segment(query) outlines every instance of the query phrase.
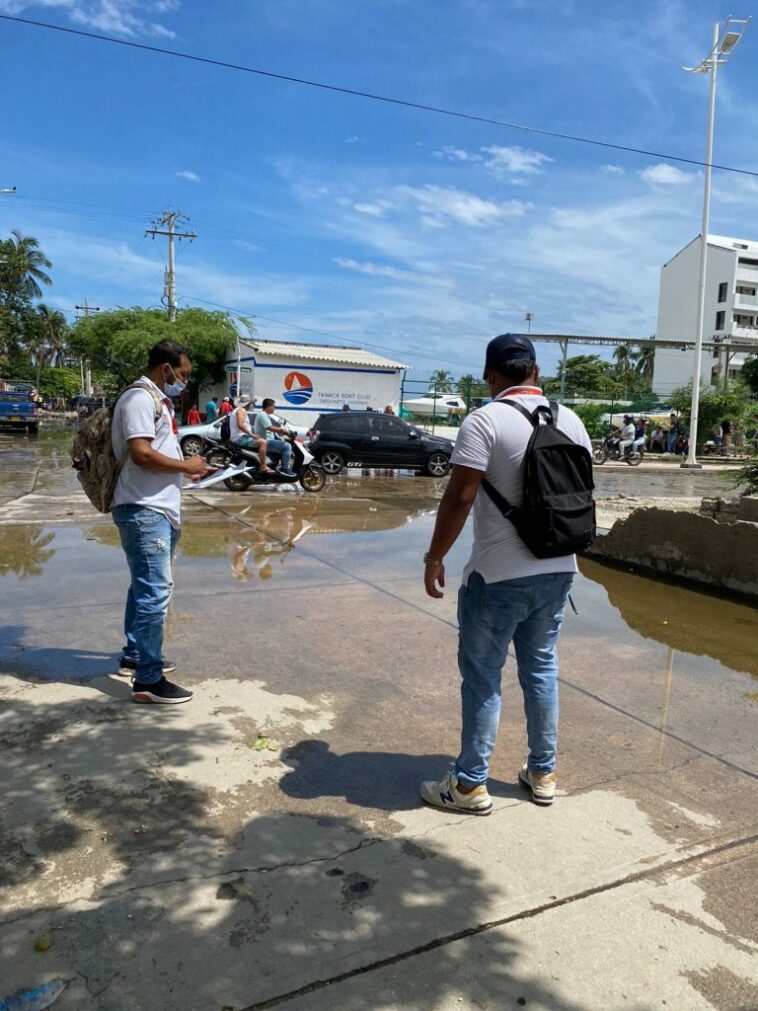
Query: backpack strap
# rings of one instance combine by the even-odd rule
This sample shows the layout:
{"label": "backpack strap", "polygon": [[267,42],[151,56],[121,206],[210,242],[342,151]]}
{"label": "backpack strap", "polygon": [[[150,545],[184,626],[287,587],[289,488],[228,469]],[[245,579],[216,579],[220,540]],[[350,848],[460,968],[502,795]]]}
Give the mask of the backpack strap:
{"label": "backpack strap", "polygon": [[163,402],[156,394],[152,388],[138,381],[131,384],[124,389],[120,395],[121,396],[129,390],[134,389],[141,390],[149,394],[154,404],[155,413],[154,422],[157,423],[162,418]]}
{"label": "backpack strap", "polygon": [[[544,416],[547,424],[556,424],[558,409],[558,404],[554,401],[549,401],[549,409],[540,404],[534,411],[530,412],[522,405],[513,400],[502,399],[493,401],[516,409],[527,419],[535,429],[540,423],[540,415]],[[510,519],[517,511],[516,507],[509,503],[507,499],[493,486],[486,477],[481,481],[481,486],[506,520]]]}

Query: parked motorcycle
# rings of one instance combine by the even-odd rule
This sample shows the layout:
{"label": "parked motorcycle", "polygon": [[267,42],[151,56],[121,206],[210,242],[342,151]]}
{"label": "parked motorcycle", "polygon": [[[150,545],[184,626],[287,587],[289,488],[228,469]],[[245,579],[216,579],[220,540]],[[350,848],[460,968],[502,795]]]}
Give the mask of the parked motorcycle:
{"label": "parked motorcycle", "polygon": [[[306,492],[320,492],[326,484],[326,473],[308,450],[295,440],[294,434],[290,434],[287,438],[292,447],[292,464],[293,476],[287,476],[276,470],[272,473],[261,473],[257,446],[247,447],[234,443],[208,439],[202,454],[210,465],[219,468],[234,466],[244,466],[244,470],[224,480],[224,484],[232,491],[245,491],[253,485],[272,485],[298,482]],[[280,463],[279,453],[270,450],[266,460],[273,469]]]}
{"label": "parked motorcycle", "polygon": [[619,437],[610,433],[605,436],[601,445],[593,449],[593,460],[595,464],[602,465],[608,460],[628,463],[629,466],[637,466],[641,463],[644,456],[644,447],[630,447],[622,456]]}

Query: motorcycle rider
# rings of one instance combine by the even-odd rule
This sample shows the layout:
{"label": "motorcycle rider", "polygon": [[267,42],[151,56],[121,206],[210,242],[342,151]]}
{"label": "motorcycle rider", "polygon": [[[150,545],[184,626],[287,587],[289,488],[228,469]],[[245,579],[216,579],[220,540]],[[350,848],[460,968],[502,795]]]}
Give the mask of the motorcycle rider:
{"label": "motorcycle rider", "polygon": [[646,424],[647,420],[645,416],[639,416],[635,425],[635,436],[633,450],[634,453],[639,453],[644,449],[646,440]]}
{"label": "motorcycle rider", "polygon": [[281,457],[280,473],[286,477],[296,477],[295,473],[291,470],[292,450],[291,444],[282,437],[290,435],[288,431],[272,420],[275,408],[275,401],[271,398],[265,398],[262,403],[262,409],[257,415],[255,421],[255,435],[265,440],[268,451],[278,452]]}
{"label": "motorcycle rider", "polygon": [[624,423],[621,429],[620,453],[622,458],[627,454],[634,445],[636,435],[636,431],[633,417],[628,414],[624,416]]}
{"label": "motorcycle rider", "polygon": [[235,410],[229,414],[230,432],[230,441],[244,447],[250,447],[257,446],[261,474],[271,474],[275,473],[266,463],[267,448],[266,439],[253,432],[250,425],[248,410],[251,400],[249,396],[242,394],[235,399]]}

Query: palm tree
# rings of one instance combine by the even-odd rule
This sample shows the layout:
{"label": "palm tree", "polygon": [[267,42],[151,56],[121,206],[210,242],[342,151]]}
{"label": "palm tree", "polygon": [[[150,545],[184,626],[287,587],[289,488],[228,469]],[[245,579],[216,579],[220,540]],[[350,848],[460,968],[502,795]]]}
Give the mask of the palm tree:
{"label": "palm tree", "polygon": [[39,304],[35,310],[40,320],[46,341],[46,347],[50,364],[60,367],[64,362],[65,356],[68,346],[68,324],[62,312],[52,309],[45,304]]}
{"label": "palm tree", "polygon": [[652,379],[654,364],[655,350],[651,345],[640,349],[635,356],[634,367],[638,374],[648,380]]}
{"label": "palm tree", "polygon": [[38,240],[31,236],[24,236],[18,229],[12,229],[10,238],[1,245],[7,273],[24,298],[29,300],[42,297],[42,285],[49,286],[53,282],[45,270],[51,267],[51,263],[40,250]]}
{"label": "palm tree", "polygon": [[445,370],[440,369],[432,373],[429,381],[430,393],[451,393],[453,389],[453,377],[451,373]]}
{"label": "palm tree", "polygon": [[631,367],[633,355],[631,349],[628,345],[621,345],[613,352],[613,357],[616,363],[617,370],[620,374],[625,388],[626,386],[626,380],[629,369]]}

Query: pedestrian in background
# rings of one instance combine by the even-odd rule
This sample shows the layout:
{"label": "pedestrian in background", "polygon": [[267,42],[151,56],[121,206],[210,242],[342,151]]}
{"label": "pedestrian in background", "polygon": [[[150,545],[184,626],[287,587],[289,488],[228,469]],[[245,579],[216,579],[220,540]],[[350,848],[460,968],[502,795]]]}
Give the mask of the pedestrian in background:
{"label": "pedestrian in background", "polygon": [[126,603],[124,626],[126,641],[118,673],[133,677],[132,698],[135,702],[169,704],[189,702],[193,693],[167,680],[165,674],[174,670],[176,665],[164,659],[162,651],[165,620],[173,587],[172,559],[180,534],[182,484],[185,476],[195,481],[213,470],[200,455],[184,460],[177,438],[172,398],[182,395],[193,369],[190,353],[176,342],[165,340],[150,348],[145,374],[138,380],[138,388],[130,388],[117,400],[112,419],[112,441],[116,460],[124,460],[112,500],[112,513],[130,569],[131,581]]}
{"label": "pedestrian in background", "polygon": [[[558,704],[556,645],[566,601],[577,566],[574,554],[538,559],[480,485],[484,479],[515,508],[521,507],[523,496],[523,462],[534,428],[529,416],[538,406],[550,407],[538,385],[539,373],[534,345],[525,335],[505,334],[493,339],[487,347],[484,375],[493,400],[463,421],[451,460],[452,474],[438,511],[429,551],[424,557],[426,594],[440,599],[445,583],[444,559],[460,535],[473,506],[474,514],[473,545],[458,597],[459,650],[458,660],[461,677],[462,713],[461,750],[454,767],[440,780],[421,783],[421,799],[432,805],[479,815],[489,815],[493,805],[487,787],[489,764],[499,725],[501,697],[501,675],[511,641],[514,645],[527,722],[529,756],[517,777],[536,803],[551,804],[555,793]],[[586,450],[590,469],[592,445],[582,422],[573,411],[561,405],[552,421],[566,437]],[[500,401],[511,401],[517,409],[508,409]]]}
{"label": "pedestrian in background", "polygon": [[206,422],[209,423],[215,421],[219,414],[218,397],[213,397],[207,401],[205,406],[206,418]]}
{"label": "pedestrian in background", "polygon": [[220,415],[224,416],[231,413],[233,409],[231,398],[227,396],[223,400],[220,406],[219,411]]}
{"label": "pedestrian in background", "polygon": [[197,403],[193,404],[190,408],[187,415],[187,425],[197,425],[201,424],[201,418]]}

